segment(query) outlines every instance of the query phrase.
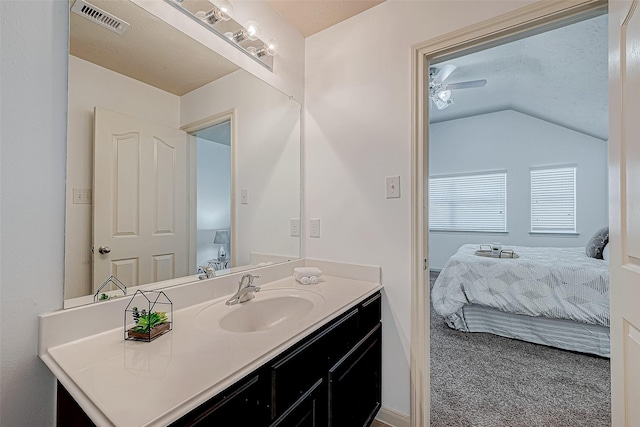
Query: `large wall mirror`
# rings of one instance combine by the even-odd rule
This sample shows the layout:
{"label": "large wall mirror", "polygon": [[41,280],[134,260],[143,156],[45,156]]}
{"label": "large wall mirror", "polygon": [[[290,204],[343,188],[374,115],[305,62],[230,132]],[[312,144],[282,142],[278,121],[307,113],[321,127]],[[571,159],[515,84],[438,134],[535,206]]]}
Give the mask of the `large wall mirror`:
{"label": "large wall mirror", "polygon": [[300,104],[128,0],[89,0],[90,4],[131,24],[122,35],[70,11],[65,264],[65,308],[93,301],[93,295],[112,274],[129,288],[146,285],[165,286],[198,280],[198,266],[211,266],[218,275],[300,257],[300,237],[291,236],[291,221],[300,217]]}

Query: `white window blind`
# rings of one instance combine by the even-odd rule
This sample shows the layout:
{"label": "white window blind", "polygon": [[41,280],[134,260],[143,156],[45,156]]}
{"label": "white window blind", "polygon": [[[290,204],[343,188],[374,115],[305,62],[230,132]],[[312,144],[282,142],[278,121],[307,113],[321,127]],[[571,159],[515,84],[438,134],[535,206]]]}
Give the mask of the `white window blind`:
{"label": "white window blind", "polygon": [[531,232],[548,233],[576,233],[576,166],[564,167],[540,168],[531,169]]}
{"label": "white window blind", "polygon": [[506,232],[506,171],[471,174],[440,176],[431,177],[429,183],[429,226],[430,230],[461,231]]}

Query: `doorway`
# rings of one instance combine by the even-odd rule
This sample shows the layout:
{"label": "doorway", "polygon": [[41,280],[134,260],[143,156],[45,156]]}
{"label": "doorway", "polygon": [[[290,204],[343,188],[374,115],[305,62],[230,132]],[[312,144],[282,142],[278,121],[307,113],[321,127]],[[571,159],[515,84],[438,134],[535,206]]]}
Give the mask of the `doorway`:
{"label": "doorway", "polygon": [[[608,104],[608,57],[607,14],[602,15],[440,62],[434,57],[429,64],[429,228],[431,292],[431,421],[434,426],[454,425],[462,420],[485,425],[506,425],[516,418],[533,425],[608,426],[610,422],[609,310],[600,303],[609,299],[608,262],[584,254],[589,238],[608,224]],[[492,245],[505,251],[502,259],[478,256],[473,252]],[[589,283],[569,279],[564,269],[579,267]],[[547,323],[546,316],[564,321]],[[509,250],[522,259],[505,259],[512,254]],[[532,323],[539,318],[544,327]],[[465,303],[456,300],[463,293]]]}
{"label": "doorway", "polygon": [[507,16],[494,19],[413,47],[413,115],[412,174],[413,181],[412,240],[412,342],[411,378],[412,384],[411,417],[413,425],[429,425],[430,387],[428,359],[430,351],[428,337],[429,329],[429,314],[428,247],[426,207],[428,182],[429,114],[425,108],[428,89],[424,78],[427,74],[430,64],[435,58],[443,62],[460,55],[504,43],[505,39],[514,40],[521,37],[566,25],[570,22],[574,22],[585,19],[586,14],[597,15],[606,10],[606,2],[586,1],[579,4],[571,2],[537,4],[523,8]]}
{"label": "doorway", "polygon": [[197,170],[196,182],[197,200],[197,213],[196,228],[197,236],[197,266],[211,266],[217,271],[229,268],[231,260],[230,236],[232,235],[231,222],[231,120],[224,121],[198,130],[189,134],[195,138]]}
{"label": "doorway", "polygon": [[220,274],[224,274],[237,264],[237,241],[235,194],[235,110],[230,110],[184,126],[180,129],[187,132],[190,149],[190,178],[191,222],[197,226],[191,228],[191,236],[190,265],[196,270],[203,267],[211,267]]}

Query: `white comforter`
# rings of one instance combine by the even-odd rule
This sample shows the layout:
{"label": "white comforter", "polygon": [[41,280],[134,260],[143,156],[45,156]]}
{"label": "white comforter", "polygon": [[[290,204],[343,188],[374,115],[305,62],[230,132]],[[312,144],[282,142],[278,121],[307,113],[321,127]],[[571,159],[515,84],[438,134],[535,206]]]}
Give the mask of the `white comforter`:
{"label": "white comforter", "polygon": [[509,313],[567,319],[589,324],[609,326],[609,262],[587,257],[584,248],[564,248],[508,246],[521,257],[514,259],[498,259],[474,255],[478,245],[469,244],[463,246],[449,260],[437,278],[431,296],[433,306],[437,313],[445,317],[452,317],[466,304],[475,304],[500,310]]}

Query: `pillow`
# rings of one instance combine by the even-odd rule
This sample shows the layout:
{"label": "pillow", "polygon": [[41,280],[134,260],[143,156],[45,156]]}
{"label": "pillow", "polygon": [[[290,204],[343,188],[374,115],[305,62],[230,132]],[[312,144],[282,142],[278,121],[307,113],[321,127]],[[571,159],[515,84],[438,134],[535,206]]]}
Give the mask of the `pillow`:
{"label": "pillow", "polygon": [[609,231],[608,227],[603,227],[594,234],[589,241],[586,246],[586,255],[593,258],[599,259],[603,259],[603,253],[604,247],[608,244],[609,238]]}
{"label": "pillow", "polygon": [[609,260],[609,249],[608,244],[604,247],[603,252],[603,260]]}

